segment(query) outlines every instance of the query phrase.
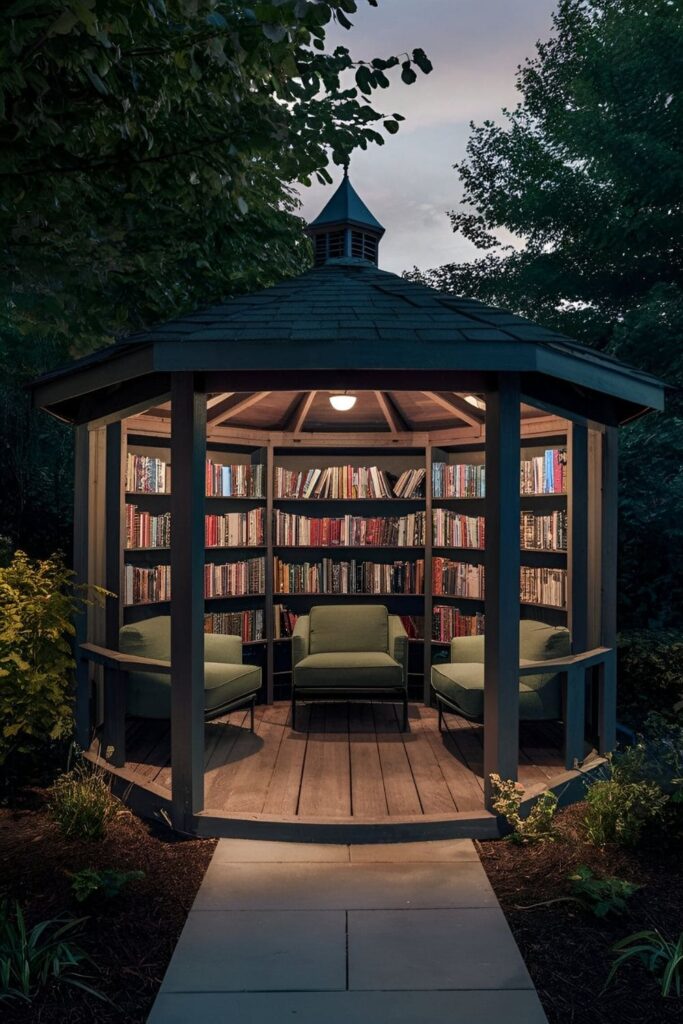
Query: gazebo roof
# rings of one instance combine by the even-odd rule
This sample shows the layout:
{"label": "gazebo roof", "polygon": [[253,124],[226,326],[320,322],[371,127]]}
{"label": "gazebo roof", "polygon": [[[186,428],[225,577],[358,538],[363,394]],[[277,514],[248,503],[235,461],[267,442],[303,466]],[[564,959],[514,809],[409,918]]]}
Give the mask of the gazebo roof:
{"label": "gazebo roof", "polygon": [[346,171],[340,184],[335,192],[318,216],[309,223],[309,231],[337,224],[350,223],[366,227],[383,234],[384,228],[371,212],[356,191],[351,183]]}
{"label": "gazebo roof", "polygon": [[[380,269],[365,261],[344,257],[257,292],[218,302],[160,325],[122,337],[114,344],[41,378],[33,385],[37,404],[68,420],[81,420],[86,413],[76,410],[82,396],[130,381],[148,377],[150,393],[154,392],[151,377],[161,378],[174,371],[229,372],[234,390],[240,390],[240,378],[257,373],[278,377],[275,387],[295,387],[326,386],[326,376],[335,375],[334,387],[374,387],[399,387],[401,374],[425,377],[418,387],[438,387],[441,373],[462,374],[464,390],[473,390],[495,371],[520,372],[527,397],[540,402],[546,392],[543,376],[564,382],[569,411],[586,408],[586,415],[607,422],[619,422],[650,408],[662,408],[664,385],[655,378],[522,317],[477,301],[446,294]],[[384,385],[374,378],[384,375]]]}

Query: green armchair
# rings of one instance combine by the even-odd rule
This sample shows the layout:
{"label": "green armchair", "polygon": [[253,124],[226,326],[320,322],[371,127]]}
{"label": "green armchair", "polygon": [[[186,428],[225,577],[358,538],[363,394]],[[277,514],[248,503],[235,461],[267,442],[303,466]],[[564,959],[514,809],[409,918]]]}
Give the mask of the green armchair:
{"label": "green armchair", "polygon": [[[451,662],[432,666],[431,683],[439,712],[439,729],[442,723],[444,711],[449,711],[474,720],[483,721],[484,703],[484,635],[454,638],[451,642]],[[562,692],[560,671],[543,673],[532,669],[520,678],[520,720],[547,720],[562,718]],[[534,662],[553,661],[570,655],[570,634],[566,628],[552,626],[533,620],[521,620],[520,625],[520,669]]]}
{"label": "green armchair", "polygon": [[403,706],[403,729],[407,729],[407,673],[408,637],[399,616],[390,615],[384,605],[327,605],[312,607],[310,614],[298,617],[292,639],[292,727],[296,728],[296,699],[334,699],[349,700],[364,696],[401,702]]}
{"label": "green armchair", "polygon": [[[256,666],[242,664],[242,640],[237,636],[218,634],[205,634],[204,697],[206,718],[210,719],[241,707],[251,706],[251,730],[254,725],[254,705],[261,686],[261,669]],[[129,671],[127,682],[127,711],[129,715],[147,718],[169,718],[171,709],[171,685],[170,674],[151,671]],[[170,662],[171,650],[170,616],[156,616],[121,628],[119,636],[119,649],[121,653]]]}

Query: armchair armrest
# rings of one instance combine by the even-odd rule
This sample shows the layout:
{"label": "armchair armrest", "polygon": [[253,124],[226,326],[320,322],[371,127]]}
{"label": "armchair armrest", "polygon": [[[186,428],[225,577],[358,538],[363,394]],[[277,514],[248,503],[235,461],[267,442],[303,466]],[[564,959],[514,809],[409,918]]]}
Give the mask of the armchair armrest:
{"label": "armchair armrest", "polygon": [[83,659],[99,664],[119,672],[146,671],[171,674],[171,661],[152,659],[123,653],[89,643],[80,644]]}
{"label": "armchair armrest", "polygon": [[292,669],[304,658],[309,654],[310,630],[310,619],[309,615],[299,616],[296,622],[292,637]]}
{"label": "armchair armrest", "polygon": [[408,635],[399,616],[388,615],[388,631],[389,653],[402,667],[403,682],[407,684],[408,666]]}
{"label": "armchair armrest", "polygon": [[484,635],[477,635],[471,636],[456,637],[451,640],[450,655],[450,659],[451,663],[484,663]]}

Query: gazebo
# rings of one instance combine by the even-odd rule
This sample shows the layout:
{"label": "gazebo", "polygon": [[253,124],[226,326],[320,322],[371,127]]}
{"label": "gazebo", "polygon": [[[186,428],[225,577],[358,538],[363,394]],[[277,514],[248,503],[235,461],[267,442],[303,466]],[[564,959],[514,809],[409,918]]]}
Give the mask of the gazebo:
{"label": "gazebo", "polygon": [[[104,585],[114,596],[79,620],[76,707],[78,740],[87,751],[97,730],[99,759],[143,813],[166,808],[177,829],[205,834],[354,838],[492,834],[498,826],[490,810],[489,775],[526,781],[530,790],[566,787],[615,746],[616,694],[617,431],[620,425],[664,404],[662,382],[518,315],[434,290],[378,268],[378,249],[383,230],[346,177],[310,229],[316,266],[257,293],[237,296],[132,335],[33,382],[34,403],[75,428],[75,571],[80,582]],[[278,528],[308,528],[317,511],[336,522],[418,518],[421,532],[415,544],[364,548],[390,576],[396,566],[420,583],[353,593],[354,600],[385,603],[410,627],[411,734],[404,739],[383,721],[394,747],[386,754],[375,714],[373,746],[353,747],[356,733],[368,734],[366,712],[346,716],[344,747],[334,746],[334,722],[310,724],[306,754],[288,725],[286,700],[289,687],[288,624],[318,601],[345,600],[337,582],[313,593],[288,581],[334,573],[337,555],[357,572],[361,545],[283,544]],[[565,683],[558,755],[548,763],[520,753],[520,617],[568,627],[572,653],[555,666]],[[256,739],[230,717],[205,737],[203,695],[205,630],[225,631],[226,622],[243,635],[245,659],[263,670]],[[446,657],[451,634],[459,629],[484,633],[484,725],[460,722],[443,736],[433,728],[430,667]],[[281,490],[283,476],[348,465],[382,471],[391,482],[414,470],[414,494],[365,499],[343,490],[316,503]],[[249,803],[250,788],[303,787],[306,761],[319,778],[341,772],[352,792],[338,808],[308,801],[306,814],[284,813],[287,801]],[[142,668],[170,674],[170,724],[126,721],[126,674]],[[171,615],[170,660],[143,661],[119,650],[120,628],[158,614]],[[248,509],[263,530],[256,543],[209,544],[205,515],[224,522]],[[223,780],[238,771],[243,802],[205,801],[205,773],[221,770]],[[251,494],[212,491],[208,475],[227,466],[261,482]],[[423,813],[391,804],[392,772],[399,770],[407,762]],[[258,580],[241,592],[217,590],[211,581],[238,559]],[[173,523],[169,542],[130,543],[142,515],[156,528]],[[444,490],[443,476],[467,481],[485,468],[485,487],[469,492]],[[136,465],[167,473],[152,491],[130,479]],[[531,532],[552,530],[553,542],[520,544],[520,521]],[[453,541],[452,529],[469,528],[481,529],[480,542]],[[462,565],[486,590],[458,589]],[[375,764],[382,793],[362,803]],[[430,803],[429,788],[452,793],[453,806]],[[355,398],[347,412],[336,409],[329,398]],[[481,754],[476,771],[467,752],[474,743]],[[536,746],[551,746],[548,728]],[[457,785],[471,794],[460,804]]]}

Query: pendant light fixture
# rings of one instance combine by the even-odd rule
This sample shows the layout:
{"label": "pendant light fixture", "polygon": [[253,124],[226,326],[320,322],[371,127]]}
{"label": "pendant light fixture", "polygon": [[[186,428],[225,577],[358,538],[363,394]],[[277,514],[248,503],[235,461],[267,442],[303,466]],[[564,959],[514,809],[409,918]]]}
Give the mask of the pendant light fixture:
{"label": "pendant light fixture", "polygon": [[355,395],[349,395],[346,391],[341,394],[331,394],[329,397],[330,404],[336,411],[345,412],[351,410],[354,406],[357,399]]}

